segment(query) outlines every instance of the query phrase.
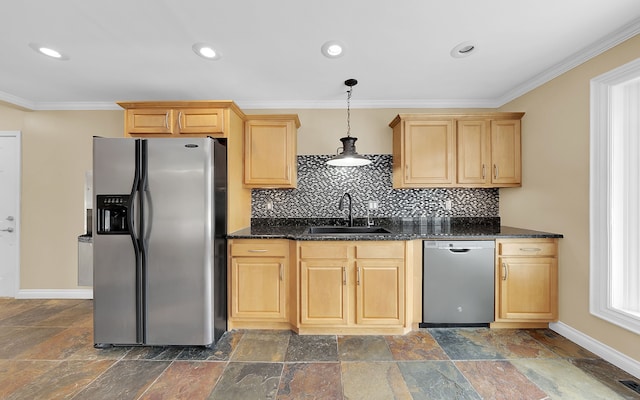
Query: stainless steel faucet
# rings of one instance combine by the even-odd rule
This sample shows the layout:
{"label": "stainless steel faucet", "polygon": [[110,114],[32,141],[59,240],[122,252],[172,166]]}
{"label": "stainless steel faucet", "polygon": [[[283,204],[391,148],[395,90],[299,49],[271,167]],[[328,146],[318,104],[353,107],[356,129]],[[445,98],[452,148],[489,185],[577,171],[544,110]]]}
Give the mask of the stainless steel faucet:
{"label": "stainless steel faucet", "polygon": [[338,207],[339,207],[339,210],[343,210],[344,206],[344,201],[345,197],[348,198],[349,202],[349,206],[348,213],[349,225],[347,226],[352,227],[353,225],[352,204],[352,198],[350,194],[348,193],[344,193],[342,197],[340,199]]}

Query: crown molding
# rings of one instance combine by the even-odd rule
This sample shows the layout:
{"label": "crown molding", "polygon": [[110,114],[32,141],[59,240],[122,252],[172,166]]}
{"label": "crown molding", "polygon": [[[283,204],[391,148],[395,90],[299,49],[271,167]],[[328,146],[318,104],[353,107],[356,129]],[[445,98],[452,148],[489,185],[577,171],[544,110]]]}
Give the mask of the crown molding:
{"label": "crown molding", "polygon": [[592,44],[573,54],[557,64],[535,76],[531,79],[515,87],[500,97],[496,99],[497,108],[517,98],[542,85],[599,55],[608,50],[640,33],[640,17],[629,23]]}
{"label": "crown molding", "polygon": [[[419,99],[417,100],[351,100],[351,108],[366,108],[370,109],[383,108],[490,108],[495,108],[498,106],[494,99]],[[345,100],[317,101],[245,101],[239,100],[234,102],[236,102],[240,108],[245,109],[341,109],[345,108]]]}

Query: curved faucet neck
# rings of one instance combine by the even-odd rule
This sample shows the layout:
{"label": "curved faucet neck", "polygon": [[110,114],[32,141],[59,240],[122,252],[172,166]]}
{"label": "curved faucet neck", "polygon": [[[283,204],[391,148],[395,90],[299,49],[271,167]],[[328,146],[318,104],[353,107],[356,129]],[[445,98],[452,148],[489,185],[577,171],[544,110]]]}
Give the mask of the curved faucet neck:
{"label": "curved faucet neck", "polygon": [[343,210],[344,206],[344,199],[348,197],[349,203],[349,208],[348,212],[349,226],[353,226],[352,204],[352,198],[350,194],[348,193],[344,193],[340,199],[338,207],[339,207],[339,210]]}

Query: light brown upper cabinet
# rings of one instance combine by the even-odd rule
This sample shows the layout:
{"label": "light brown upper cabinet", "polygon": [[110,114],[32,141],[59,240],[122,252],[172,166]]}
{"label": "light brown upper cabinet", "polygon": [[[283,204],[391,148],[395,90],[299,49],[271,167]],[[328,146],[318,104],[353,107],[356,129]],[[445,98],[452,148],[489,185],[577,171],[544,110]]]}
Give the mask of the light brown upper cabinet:
{"label": "light brown upper cabinet", "polygon": [[477,113],[473,114],[400,114],[389,124],[393,131],[393,188],[456,187],[508,187],[521,185],[521,138],[520,123],[523,113]]}
{"label": "light brown upper cabinet", "polygon": [[297,181],[297,129],[301,126],[297,115],[249,115],[245,124],[244,157],[244,186],[254,188],[295,188]]}
{"label": "light brown upper cabinet", "polygon": [[228,137],[232,126],[232,113],[245,118],[242,112],[232,101],[187,101],[183,102],[140,102],[126,103],[122,102],[118,104],[125,109],[125,136],[163,137],[186,136],[199,136]]}
{"label": "light brown upper cabinet", "polygon": [[166,138],[205,137],[224,138],[227,146],[227,195],[229,200],[227,204],[227,231],[230,232],[250,226],[251,206],[251,190],[243,185],[242,179],[243,157],[244,123],[246,116],[233,101],[221,100],[205,100],[203,101],[157,101],[123,102],[116,103],[125,110],[124,127],[124,136],[140,138]]}
{"label": "light brown upper cabinet", "polygon": [[521,185],[521,144],[520,119],[481,119],[477,120],[457,120],[457,184],[462,186],[479,187],[505,187]]}
{"label": "light brown upper cabinet", "polygon": [[455,182],[455,127],[453,119],[422,118],[418,119],[411,118],[401,119],[396,118],[391,125],[393,129],[393,188],[433,187],[440,186],[452,186]]}

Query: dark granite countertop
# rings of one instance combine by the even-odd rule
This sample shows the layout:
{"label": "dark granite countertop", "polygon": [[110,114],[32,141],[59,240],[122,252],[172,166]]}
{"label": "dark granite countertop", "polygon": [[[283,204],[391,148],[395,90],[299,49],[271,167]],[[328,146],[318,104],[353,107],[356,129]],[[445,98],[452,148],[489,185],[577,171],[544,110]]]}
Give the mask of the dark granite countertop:
{"label": "dark granite countertop", "polygon": [[[307,240],[410,240],[418,239],[431,240],[493,240],[499,238],[562,238],[563,234],[544,232],[500,225],[500,218],[486,218],[447,217],[443,218],[381,218],[373,220],[374,226],[386,228],[391,233],[379,234],[309,234],[307,229],[311,226],[328,226],[345,225],[345,221],[341,219],[300,219],[296,218],[284,219],[252,219],[251,226],[228,234],[229,239],[247,238]],[[366,219],[354,219],[354,226],[366,226]]]}

